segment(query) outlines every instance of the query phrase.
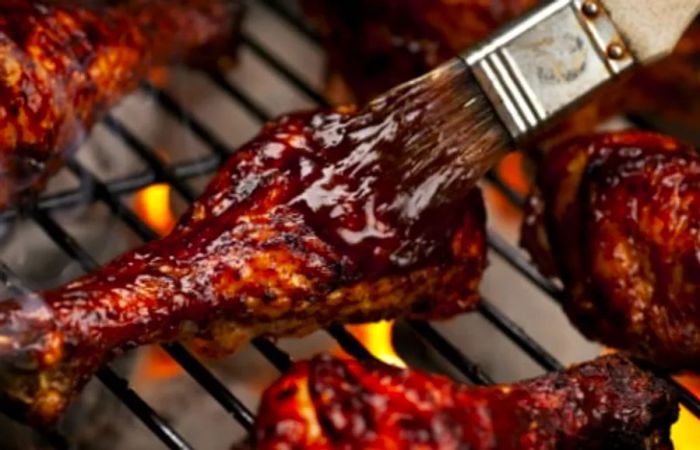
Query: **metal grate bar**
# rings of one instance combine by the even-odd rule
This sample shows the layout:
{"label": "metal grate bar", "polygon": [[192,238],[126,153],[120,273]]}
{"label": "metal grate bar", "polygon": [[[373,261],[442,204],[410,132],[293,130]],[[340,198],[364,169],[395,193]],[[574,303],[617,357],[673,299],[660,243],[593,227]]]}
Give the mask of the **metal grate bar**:
{"label": "metal grate bar", "polygon": [[149,83],[144,83],[143,87],[147,94],[157,101],[160,106],[174,117],[180,119],[187,127],[197,137],[210,148],[213,153],[221,159],[226,159],[234,150],[221,141],[216,137],[197,119],[182,108],[169,94]]}
{"label": "metal grate bar", "polygon": [[449,341],[444,336],[437,332],[433,326],[423,321],[409,321],[408,324],[416,331],[419,336],[427,342],[443,356],[446,360],[463,374],[471,381],[476,384],[483,385],[493,384],[493,380],[475,363],[469,359]]}
{"label": "metal grate bar", "polygon": [[565,367],[536,341],[531,337],[518,325],[510,319],[490,302],[482,297],[478,310],[483,316],[527,353],[530,357],[542,367],[549,371],[561,370]]}
{"label": "metal grate bar", "polygon": [[163,161],[125,126],[113,116],[107,116],[103,122],[113,133],[122,139],[127,146],[134,151],[143,159],[159,180],[164,181],[171,185],[181,196],[189,202],[193,202],[196,198],[196,195],[190,186],[176,176],[171,169],[167,167],[166,163]]}
{"label": "metal grate bar", "polygon": [[290,84],[300,91],[310,99],[319,105],[325,107],[330,106],[326,98],[290,70],[286,65],[281,62],[252,37],[242,32],[241,39],[242,43],[247,46],[260,58],[277,72],[283,76]]}
{"label": "metal grate bar", "polygon": [[[58,193],[45,195],[32,206],[33,210],[48,211],[67,209],[84,204],[92,200],[88,191],[82,187]],[[186,180],[215,172],[221,164],[221,159],[215,156],[208,156],[168,166],[175,177],[182,180]],[[116,197],[133,193],[158,181],[157,175],[149,170],[121,178],[105,183],[106,188],[110,194]],[[15,207],[0,211],[0,222],[6,222],[16,218],[21,214],[21,208]]]}
{"label": "metal grate bar", "polygon": [[269,116],[264,109],[263,109],[245,93],[232,84],[228,82],[222,73],[218,71],[209,71],[209,75],[214,84],[244,107],[246,111],[256,118],[259,121],[264,123],[271,119]]}
{"label": "metal grate bar", "polygon": [[169,355],[189,373],[207,392],[249,432],[251,432],[254,426],[254,415],[239,399],[232,394],[230,390],[190,353],[180,344],[174,343],[163,345]]}
{"label": "metal grate bar", "polygon": [[120,198],[115,196],[110,193],[108,187],[103,183],[91,172],[74,159],[71,159],[66,162],[66,166],[78,177],[89,185],[93,190],[94,197],[105,202],[113,213],[118,216],[142,239],[147,241],[157,239],[159,235],[139,219],[137,215],[123,204]]}
{"label": "metal grate bar", "polygon": [[325,331],[334,338],[345,352],[357,359],[362,360],[374,360],[376,359],[369,350],[365,347],[350,333],[343,327],[339,325],[335,325],[330,327]]}
{"label": "metal grate bar", "polygon": [[262,354],[281,372],[288,370],[293,363],[291,356],[282,351],[268,340],[259,338],[252,341],[253,346]]}
{"label": "metal grate bar", "polygon": [[509,265],[515,269],[541,290],[545,294],[559,303],[563,303],[565,292],[551,280],[542,275],[527,259],[519,250],[513,247],[500,236],[493,232],[489,231],[488,236],[489,245],[493,250],[507,261]]}
{"label": "metal grate bar", "polygon": [[298,17],[289,7],[279,0],[263,0],[262,2],[303,35],[314,42],[318,42],[319,38],[316,32],[305,22]]}
{"label": "metal grate bar", "polygon": [[679,396],[681,402],[691,413],[700,418],[700,401],[696,395],[671,377],[667,375],[661,375],[669,384],[675,388]]}
{"label": "metal grate bar", "polygon": [[169,448],[173,450],[193,450],[193,448],[163,419],[129,387],[128,381],[120,377],[109,368],[103,368],[97,374],[98,379],[114,393],[131,411],[135,413],[142,422]]}
{"label": "metal grate bar", "polygon": [[78,262],[84,271],[89,272],[96,270],[100,265],[77,243],[73,237],[69,235],[45,212],[40,211],[36,211],[32,214],[34,219],[52,240],[66,253],[72,258]]}
{"label": "metal grate bar", "polygon": [[490,182],[514,205],[522,209],[525,205],[525,200],[520,194],[515,191],[497,175],[492,171],[488,172],[486,176],[486,180]]}

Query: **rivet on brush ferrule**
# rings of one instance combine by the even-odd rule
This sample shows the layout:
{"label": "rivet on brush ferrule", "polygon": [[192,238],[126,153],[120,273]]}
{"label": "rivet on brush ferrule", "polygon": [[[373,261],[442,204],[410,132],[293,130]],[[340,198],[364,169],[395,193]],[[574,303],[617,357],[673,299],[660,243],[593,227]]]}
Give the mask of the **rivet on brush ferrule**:
{"label": "rivet on brush ferrule", "polygon": [[632,66],[635,62],[631,54],[627,51],[615,25],[602,7],[596,2],[589,0],[557,0],[535,10],[485,43],[465,54],[463,58],[472,69],[476,78],[515,141],[523,140],[547,125],[558,116],[610,79]]}

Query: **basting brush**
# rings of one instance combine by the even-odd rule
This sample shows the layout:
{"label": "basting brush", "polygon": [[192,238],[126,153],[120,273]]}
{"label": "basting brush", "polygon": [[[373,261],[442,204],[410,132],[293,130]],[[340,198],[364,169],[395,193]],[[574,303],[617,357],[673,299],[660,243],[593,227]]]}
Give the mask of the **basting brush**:
{"label": "basting brush", "polygon": [[[412,266],[437,253],[438,243],[458,227],[460,213],[474,184],[509,151],[534,138],[595,91],[637,67],[655,61],[670,53],[700,9],[700,0],[557,0],[548,2],[501,29],[480,44],[421,77],[390,90],[359,109],[339,108],[338,114],[312,120],[313,139],[334,156],[324,163],[323,175],[294,200],[310,213],[308,221],[338,245],[352,248],[360,265],[379,274],[387,259],[396,267]],[[337,226],[338,218],[352,216],[350,223]]]}
{"label": "basting brush", "polygon": [[403,212],[420,210],[422,205],[434,206],[445,200],[454,201],[454,191],[466,191],[506,153],[552,125],[566,112],[580,104],[595,91],[636,67],[650,63],[670,53],[700,8],[700,0],[557,0],[546,3],[506,26],[478,45],[423,76],[393,89],[371,102],[356,115],[361,122],[370,119],[378,124],[377,142],[400,139],[402,155],[385,175],[412,189],[403,191],[402,202],[390,206]]}

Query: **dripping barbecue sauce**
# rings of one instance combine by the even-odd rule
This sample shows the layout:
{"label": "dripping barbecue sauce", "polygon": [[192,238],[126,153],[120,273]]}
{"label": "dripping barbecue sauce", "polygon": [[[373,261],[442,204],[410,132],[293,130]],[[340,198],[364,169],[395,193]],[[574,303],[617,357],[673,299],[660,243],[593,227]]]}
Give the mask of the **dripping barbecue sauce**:
{"label": "dripping barbecue sauce", "polygon": [[[467,207],[480,200],[478,194],[470,194],[468,189],[445,192],[444,181],[459,178],[459,168],[441,165],[439,160],[412,171],[412,164],[422,164],[405,159],[406,140],[417,127],[425,126],[418,111],[410,118],[356,113],[351,107],[329,111],[289,115],[264,130],[255,141],[260,148],[255,157],[261,159],[256,165],[271,167],[264,159],[274,159],[273,165],[284,172],[280,195],[286,196],[286,205],[303,215],[303,219],[322,239],[338,249],[358,273],[371,277],[446,261],[451,258],[451,238],[464,219]],[[247,180],[253,185],[260,181]]]}

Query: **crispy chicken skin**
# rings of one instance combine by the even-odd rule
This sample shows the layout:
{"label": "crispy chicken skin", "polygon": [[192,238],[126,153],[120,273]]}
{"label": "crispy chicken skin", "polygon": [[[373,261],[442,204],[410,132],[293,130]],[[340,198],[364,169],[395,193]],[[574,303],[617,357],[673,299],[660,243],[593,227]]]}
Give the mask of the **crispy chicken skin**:
{"label": "crispy chicken skin", "polygon": [[700,369],[700,216],[700,159],[696,150],[669,137],[635,131],[630,131],[578,139],[553,150],[540,165],[536,191],[530,199],[522,236],[523,244],[546,274],[560,276],[568,294],[563,305],[571,320],[587,336],[665,367],[677,369]]}
{"label": "crispy chicken skin", "polygon": [[57,289],[21,299],[0,302],[0,406],[12,416],[36,424],[52,423],[80,388],[110,356],[133,347],[154,342],[193,338],[217,351],[232,351],[255,336],[301,335],[334,323],[372,321],[389,317],[444,318],[473,308],[478,299],[477,288],[485,263],[485,212],[479,191],[455,190],[451,201],[436,209],[405,202],[413,182],[396,161],[402,154],[407,129],[389,119],[377,121],[372,110],[359,113],[349,108],[291,115],[267,125],[258,136],[233,155],[169,236],[122,256],[99,271]]}
{"label": "crispy chicken skin", "polygon": [[346,361],[321,356],[298,364],[267,390],[263,397],[256,425],[257,448],[261,450],[400,449],[541,450],[670,450],[669,429],[679,414],[675,395],[666,383],[643,371],[621,356],[610,356],[557,373],[512,385],[476,387],[457,384],[444,377],[373,363]]}
{"label": "crispy chicken skin", "polygon": [[152,67],[192,56],[199,61],[202,53],[211,53],[229,45],[241,13],[240,2],[228,0],[41,0],[1,0],[0,5],[0,145],[0,209],[7,206],[24,195],[42,189],[48,177],[57,171],[63,161],[80,143],[93,123],[125,94],[134,89]]}

